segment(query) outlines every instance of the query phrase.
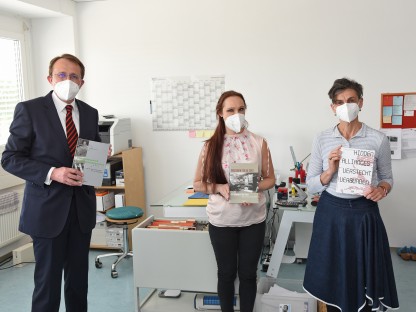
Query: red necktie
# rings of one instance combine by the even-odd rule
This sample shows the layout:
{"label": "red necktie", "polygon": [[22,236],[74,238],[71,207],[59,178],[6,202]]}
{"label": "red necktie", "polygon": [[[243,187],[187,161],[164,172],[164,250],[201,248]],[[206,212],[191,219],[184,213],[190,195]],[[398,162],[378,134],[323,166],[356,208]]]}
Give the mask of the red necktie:
{"label": "red necktie", "polygon": [[74,123],[72,117],[72,112],[73,106],[71,105],[66,105],[67,114],[66,115],[66,129],[68,145],[72,156],[73,158],[75,151],[76,147],[78,138],[78,134]]}

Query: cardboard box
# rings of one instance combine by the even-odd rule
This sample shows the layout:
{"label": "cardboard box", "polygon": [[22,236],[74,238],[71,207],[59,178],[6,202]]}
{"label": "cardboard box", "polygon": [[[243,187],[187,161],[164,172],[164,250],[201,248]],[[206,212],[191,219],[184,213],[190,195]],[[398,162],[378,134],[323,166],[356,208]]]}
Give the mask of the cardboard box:
{"label": "cardboard box", "polygon": [[97,211],[106,211],[106,210],[115,206],[115,197],[114,192],[104,191],[96,191],[96,205]]}
{"label": "cardboard box", "polygon": [[116,186],[123,186],[125,185],[124,180],[124,173],[122,169],[120,170],[118,170],[115,172]]}
{"label": "cardboard box", "polygon": [[97,222],[95,227],[92,231],[91,241],[91,245],[107,245],[106,238],[106,230],[107,228],[106,221],[100,221],[102,222]]}
{"label": "cardboard box", "polygon": [[[296,312],[300,311],[311,312],[317,312],[317,300],[306,293],[292,291],[285,288],[281,287],[276,284],[276,279],[268,277],[261,277],[258,283],[254,312],[281,312],[285,311],[290,312]],[[292,280],[293,283],[297,282]]]}
{"label": "cardboard box", "polygon": [[123,231],[123,227],[119,226],[113,224],[113,225],[108,226],[106,232],[106,242],[107,246],[112,247],[123,247],[124,240]]}
{"label": "cardboard box", "polygon": [[125,206],[125,193],[119,193],[115,194],[115,207],[118,208],[116,207],[121,207]]}

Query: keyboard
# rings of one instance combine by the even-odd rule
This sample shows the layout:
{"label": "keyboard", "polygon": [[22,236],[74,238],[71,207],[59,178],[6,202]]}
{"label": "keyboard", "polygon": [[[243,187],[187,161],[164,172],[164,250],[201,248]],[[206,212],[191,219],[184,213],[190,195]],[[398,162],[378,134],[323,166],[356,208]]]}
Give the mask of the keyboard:
{"label": "keyboard", "polygon": [[276,205],[283,207],[290,208],[298,208],[300,204],[301,205],[304,206],[306,205],[306,201],[302,202],[289,201],[283,200],[277,200],[276,203]]}

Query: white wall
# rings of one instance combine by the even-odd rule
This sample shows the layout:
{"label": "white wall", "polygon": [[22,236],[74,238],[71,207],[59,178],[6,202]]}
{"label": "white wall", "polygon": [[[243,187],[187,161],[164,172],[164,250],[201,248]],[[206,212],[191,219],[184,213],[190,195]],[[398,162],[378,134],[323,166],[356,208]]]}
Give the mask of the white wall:
{"label": "white wall", "polygon": [[31,25],[32,41],[32,55],[34,62],[33,61],[35,87],[36,93],[34,97],[43,96],[51,90],[50,85],[47,80],[49,64],[50,60],[56,56],[65,53],[77,55],[75,33],[74,18],[70,16],[64,16],[62,17],[40,18],[32,19]]}
{"label": "white wall", "polygon": [[[187,139],[187,132],[153,132],[148,104],[150,97],[150,78],[157,76],[216,74],[226,74],[226,88],[241,91],[246,97],[248,108],[247,116],[251,130],[265,136],[269,142],[275,166],[283,176],[289,176],[292,163],[289,147],[292,144],[299,159],[309,154],[313,136],[319,131],[333,125],[336,121],[330,110],[327,92],[335,79],[345,76],[358,80],[365,88],[365,106],[359,117],[372,127],[379,128],[380,94],[384,92],[416,91],[414,82],[416,42],[412,39],[416,28],[413,19],[416,3],[410,0],[398,3],[386,0],[376,2],[350,1],[342,3],[330,0],[310,1],[285,1],[265,0],[259,1],[219,0],[207,1],[183,0],[161,0],[147,1],[126,0],[85,3],[78,5],[80,53],[88,68],[84,93],[85,99],[104,113],[112,113],[133,118],[134,144],[144,147],[145,177],[148,204],[156,201],[178,185],[192,179],[201,143],[199,139]],[[414,221],[416,216],[413,206],[403,194],[411,192],[412,177],[405,171],[415,165],[415,159],[395,161],[393,165],[396,181],[395,189],[380,205],[392,246],[416,244]]]}
{"label": "white wall", "polygon": [[[335,79],[345,76],[355,79],[364,85],[364,108],[359,118],[376,129],[380,125],[380,94],[386,92],[415,92],[414,80],[416,43],[413,39],[415,31],[414,16],[416,4],[413,0],[367,2],[356,0],[345,2],[326,0],[307,1],[243,0],[217,0],[207,1],[183,0],[158,0],[148,1],[126,0],[77,3],[75,28],[79,37],[73,39],[74,48],[79,41],[78,54],[86,65],[86,81],[80,97],[99,109],[102,114],[112,113],[122,117],[132,117],[134,145],[143,146],[147,204],[155,202],[179,185],[192,180],[198,154],[202,144],[201,139],[189,139],[186,132],[153,132],[149,107],[151,77],[215,74],[226,74],[226,89],[234,89],[245,94],[248,106],[247,116],[251,130],[266,137],[269,142],[275,166],[283,178],[292,173],[288,170],[293,166],[289,146],[293,146],[299,160],[309,153],[313,135],[337,122],[329,107],[327,92]],[[380,203],[382,213],[392,246],[416,245],[414,205],[405,194],[411,194],[413,178],[408,171],[414,169],[415,159],[393,161],[396,184],[392,193]],[[57,37],[60,41],[40,40],[42,46],[49,48],[66,47],[61,38]],[[39,51],[44,68],[47,57]]]}

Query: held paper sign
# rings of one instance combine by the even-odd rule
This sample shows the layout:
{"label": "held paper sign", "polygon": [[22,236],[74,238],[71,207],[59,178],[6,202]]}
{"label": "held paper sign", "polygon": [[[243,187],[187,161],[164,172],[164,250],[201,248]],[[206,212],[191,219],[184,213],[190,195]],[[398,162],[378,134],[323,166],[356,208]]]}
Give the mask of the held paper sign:
{"label": "held paper sign", "polygon": [[342,158],[340,159],[338,172],[337,185],[336,191],[340,193],[359,195],[363,195],[364,189],[371,184],[375,151],[373,150],[368,150],[348,148],[342,147]]}
{"label": "held paper sign", "polygon": [[84,173],[83,181],[83,185],[98,186],[102,186],[103,175],[105,167],[107,161],[107,157],[110,144],[98,142],[90,140],[79,138],[77,144],[76,148],[72,167],[79,170]]}
{"label": "held paper sign", "polygon": [[229,178],[230,194],[230,203],[259,203],[258,190],[258,163],[231,163],[230,166]]}

